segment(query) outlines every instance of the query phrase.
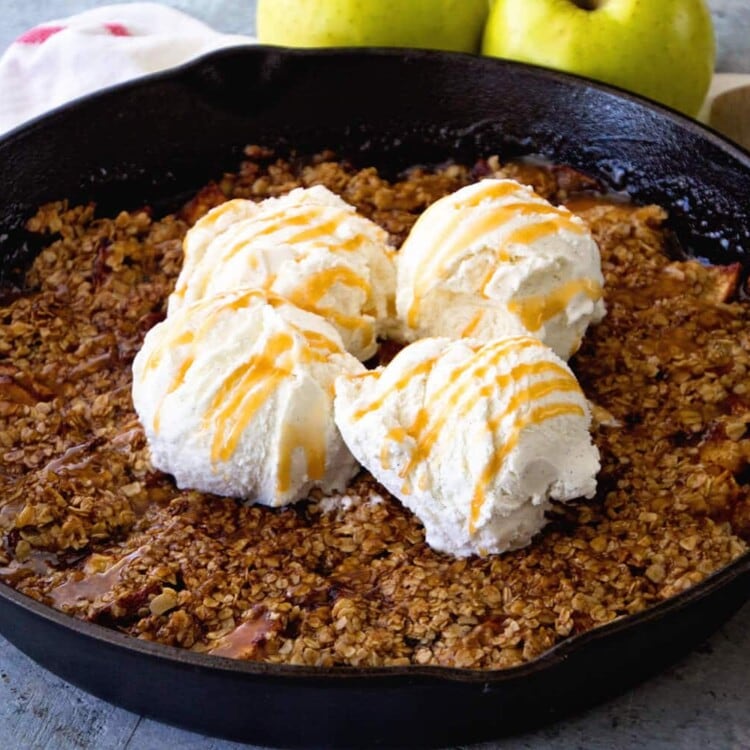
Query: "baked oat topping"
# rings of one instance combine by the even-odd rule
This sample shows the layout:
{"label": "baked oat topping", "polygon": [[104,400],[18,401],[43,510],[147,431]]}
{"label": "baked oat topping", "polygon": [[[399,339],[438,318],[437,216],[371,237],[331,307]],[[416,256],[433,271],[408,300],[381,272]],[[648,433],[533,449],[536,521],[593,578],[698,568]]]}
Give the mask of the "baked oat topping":
{"label": "baked oat topping", "polygon": [[[453,164],[431,170],[415,169],[393,182],[372,168],[358,169],[328,153],[309,159],[282,159],[254,146],[239,171],[205,188],[179,215],[156,220],[146,209],[98,219],[92,206],[45,205],[28,226],[51,240],[27,273],[25,293],[3,307],[0,340],[0,444],[2,448],[0,578],[27,595],[71,614],[144,639],[237,658],[310,665],[434,665],[499,669],[528,661],[568,637],[652,605],[691,586],[746,552],[750,533],[748,424],[750,420],[750,307],[736,298],[740,270],[671,259],[663,209],[585,196],[596,184],[571,170],[484,160],[469,168]],[[565,202],[588,223],[601,247],[608,317],[589,332],[571,364],[594,408],[595,440],[603,457],[597,498],[555,510],[553,521],[530,547],[498,557],[454,559],[427,548],[420,524],[364,472],[340,499],[319,496],[279,511],[177,489],[170,477],[154,471],[130,398],[130,365],[147,330],[161,319],[181,265],[181,241],[189,225],[218,203],[233,197],[261,199],[321,183],[386,229],[398,247],[421,212],[435,200],[485,175],[520,179],[554,202]],[[384,346],[383,359],[393,356],[393,346]]]}

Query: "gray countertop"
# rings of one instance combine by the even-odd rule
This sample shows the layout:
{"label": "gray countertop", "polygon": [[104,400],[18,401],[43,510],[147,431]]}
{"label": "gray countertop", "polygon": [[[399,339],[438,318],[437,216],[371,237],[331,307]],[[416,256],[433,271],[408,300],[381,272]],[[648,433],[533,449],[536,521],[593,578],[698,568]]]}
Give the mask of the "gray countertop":
{"label": "gray countertop", "polygon": [[[694,748],[714,750],[750,748],[750,714],[748,696],[750,682],[750,604],[696,651],[665,672],[618,698],[582,714],[538,731],[474,748],[524,750],[579,748],[608,750]],[[100,701],[48,674],[0,637],[0,749],[119,750],[181,747],[185,750],[230,750],[244,746],[203,737],[146,719]],[[710,0],[717,33],[719,71],[750,73],[750,4],[744,0]],[[40,22],[104,4],[93,0],[3,0],[0,50],[24,30]],[[254,32],[254,0],[171,0],[165,3],[197,16],[221,31],[250,34]]]}

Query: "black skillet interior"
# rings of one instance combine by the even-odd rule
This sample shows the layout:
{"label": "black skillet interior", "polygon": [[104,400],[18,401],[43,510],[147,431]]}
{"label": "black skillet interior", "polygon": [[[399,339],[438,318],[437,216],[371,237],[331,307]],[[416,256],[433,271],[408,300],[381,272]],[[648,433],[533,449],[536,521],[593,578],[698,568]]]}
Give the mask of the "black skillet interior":
{"label": "black skillet interior", "polygon": [[[237,166],[244,144],[256,143],[309,153],[326,147],[391,174],[414,164],[499,154],[505,158],[534,153],[579,168],[643,202],[655,202],[670,208],[672,228],[688,253],[722,262],[743,261],[750,242],[750,156],[689,120],[619,92],[572,77],[507,62],[457,55],[404,51],[334,51],[296,52],[252,46],[217,53],[180,69],[91,97],[28,125],[0,141],[0,279],[11,279],[37,249],[22,224],[40,203],[65,197],[73,202],[96,199],[102,213],[147,204],[166,212],[211,178]],[[625,689],[696,645],[736,610],[750,595],[750,556],[746,556],[699,586],[649,611],[569,641],[534,663],[500,673],[409,668],[386,670],[314,670],[231,662],[146,644],[64,616],[0,586],[0,632],[39,662],[92,693],[136,711],[207,733],[263,744],[290,746],[439,745],[490,738],[551,719]]]}

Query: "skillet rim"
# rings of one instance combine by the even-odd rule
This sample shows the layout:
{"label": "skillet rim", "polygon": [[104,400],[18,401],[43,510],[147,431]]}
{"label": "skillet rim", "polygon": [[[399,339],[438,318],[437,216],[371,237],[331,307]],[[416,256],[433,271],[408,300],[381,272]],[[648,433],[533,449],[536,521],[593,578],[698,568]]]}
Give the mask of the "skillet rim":
{"label": "skillet rim", "polygon": [[346,57],[360,55],[371,57],[402,57],[406,60],[431,59],[479,60],[494,66],[523,70],[551,81],[566,82],[605,93],[630,102],[673,121],[704,138],[723,151],[748,162],[750,169],[750,147],[746,148],[728,138],[710,125],[669,106],[626,89],[577,74],[565,72],[535,64],[504,58],[467,53],[415,48],[381,47],[299,48],[250,43],[233,45],[200,55],[180,65],[121,82],[86,94],[52,108],[0,134],[0,146],[7,141],[22,136],[40,126],[48,126],[48,122],[94,100],[152,83],[179,77],[219,60],[249,53],[278,54],[284,57]]}
{"label": "skillet rim", "polygon": [[746,600],[750,600],[750,550],[731,563],[716,571],[699,583],[684,591],[635,614],[622,616],[610,622],[564,640],[528,662],[505,669],[478,669],[413,665],[386,667],[352,667],[346,666],[318,667],[250,661],[213,655],[144,640],[98,624],[78,619],[17,591],[4,582],[0,582],[0,598],[53,625],[59,626],[102,644],[137,652],[142,656],[213,671],[282,678],[348,680],[360,678],[386,680],[420,677],[451,683],[499,684],[525,678],[558,665],[593,642],[611,638],[621,633],[639,628],[698,603],[743,578],[749,579]]}

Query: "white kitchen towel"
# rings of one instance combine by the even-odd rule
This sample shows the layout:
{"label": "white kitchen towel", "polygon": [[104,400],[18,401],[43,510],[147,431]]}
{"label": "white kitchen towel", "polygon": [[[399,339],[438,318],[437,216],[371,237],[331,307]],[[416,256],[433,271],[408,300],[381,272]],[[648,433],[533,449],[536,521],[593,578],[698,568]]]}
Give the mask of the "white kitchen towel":
{"label": "white kitchen towel", "polygon": [[216,49],[254,42],[251,37],[219,33],[201,22],[174,9],[155,3],[138,3],[103,6],[65,19],[49,21],[26,32],[11,45],[0,59],[0,134],[46,111],[85,94],[131,79],[178,65]]}

